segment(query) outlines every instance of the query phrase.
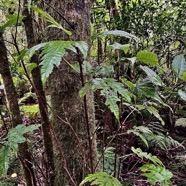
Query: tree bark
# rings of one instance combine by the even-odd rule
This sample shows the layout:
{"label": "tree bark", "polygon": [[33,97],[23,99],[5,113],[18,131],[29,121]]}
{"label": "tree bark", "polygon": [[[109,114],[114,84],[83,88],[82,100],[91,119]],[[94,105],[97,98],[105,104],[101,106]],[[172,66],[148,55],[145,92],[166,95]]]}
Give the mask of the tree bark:
{"label": "tree bark", "polygon": [[[3,33],[1,31],[0,34],[0,60],[0,73],[2,76],[5,91],[6,99],[7,101],[10,114],[11,120],[13,127],[16,127],[17,125],[22,124],[22,120],[20,114],[19,106],[18,105],[17,96],[13,82],[11,74],[9,67],[8,57],[7,56],[7,52],[3,37]],[[29,151],[28,146],[26,142],[19,144],[18,149],[18,155],[22,164],[23,167],[25,180],[28,186],[36,186],[36,182],[34,174],[32,160],[31,155]]]}
{"label": "tree bark", "polygon": [[[97,152],[95,132],[95,122],[93,98],[93,92],[89,92],[84,100],[79,98],[78,92],[82,86],[82,82],[85,77],[73,72],[69,65],[62,60],[60,66],[53,71],[47,83],[49,93],[51,97],[51,105],[53,113],[53,122],[56,135],[61,145],[64,156],[63,159],[56,144],[54,144],[55,177],[54,184],[56,186],[61,186],[78,185],[87,174],[87,173],[94,172],[97,159]],[[90,20],[89,16],[90,8],[90,0],[49,0],[44,3],[45,10],[59,22],[64,28],[69,30],[73,33],[72,36],[67,36],[63,31],[55,29],[47,29],[46,38],[47,41],[59,39],[64,40],[81,40],[87,41],[90,35]],[[65,58],[71,64],[78,62],[82,63],[80,55],[70,52]],[[76,182],[75,184],[71,182],[72,178]],[[66,173],[70,171],[70,176]],[[78,135],[79,141],[76,139]]]}
{"label": "tree bark", "polygon": [[[34,69],[32,70],[31,75],[32,73],[32,78],[34,85],[34,87],[38,101],[40,113],[41,114],[42,126],[43,135],[44,141],[44,145],[46,153],[47,161],[46,161],[48,165],[47,167],[49,175],[50,183],[50,185],[53,185],[54,161],[53,158],[53,150],[52,137],[50,131],[50,123],[48,115],[47,104],[45,95],[41,78],[41,74],[39,66],[38,56],[36,54],[31,58],[31,63],[37,63],[38,66]],[[28,5],[28,0],[24,0],[24,6],[23,15],[25,16],[23,21],[25,26],[25,30],[27,39],[27,44],[28,48],[30,48],[39,43],[38,41],[38,37],[35,32],[34,33],[35,27],[34,22],[32,17],[34,16],[34,15],[31,9],[29,13],[27,3]]]}

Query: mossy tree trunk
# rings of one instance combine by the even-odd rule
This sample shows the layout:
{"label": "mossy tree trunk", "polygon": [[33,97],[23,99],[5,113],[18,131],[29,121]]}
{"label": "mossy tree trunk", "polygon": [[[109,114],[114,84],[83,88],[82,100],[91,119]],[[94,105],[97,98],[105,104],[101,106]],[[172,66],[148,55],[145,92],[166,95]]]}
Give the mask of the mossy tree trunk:
{"label": "mossy tree trunk", "polygon": [[[1,31],[0,33],[0,73],[2,77],[5,91],[6,99],[7,101],[10,114],[11,120],[13,127],[15,127],[20,124],[22,124],[22,120],[20,114],[20,112],[18,104],[17,96],[15,88],[13,82],[9,66],[9,60],[8,62],[7,52],[3,37],[3,33]],[[28,146],[26,142],[19,144],[18,149],[18,155],[22,164],[23,167],[25,180],[28,186],[36,186],[36,182],[34,174],[32,160],[31,155],[29,151]]]}
{"label": "mossy tree trunk", "polygon": [[[82,99],[79,97],[78,93],[82,86],[82,81],[86,76],[80,77],[80,75],[74,72],[64,60],[62,60],[60,66],[53,71],[47,83],[49,93],[51,97],[51,104],[53,115],[53,123],[57,139],[59,140],[63,155],[59,152],[59,148],[57,146],[55,141],[54,144],[55,177],[54,186],[61,186],[78,185],[87,174],[95,171],[95,167],[97,160],[97,151],[95,134],[95,120],[93,98],[93,94],[91,91],[87,94],[86,98]],[[86,0],[47,0],[43,5],[45,10],[58,22],[66,29],[72,31],[72,36],[66,35],[62,30],[48,29],[46,33],[46,39],[47,41],[59,39],[62,40],[79,40],[88,41],[90,34],[90,20],[89,16],[90,10],[90,1]],[[81,63],[81,57],[77,54],[69,52],[65,59],[72,64],[79,62]],[[71,182],[73,178],[75,183]]]}

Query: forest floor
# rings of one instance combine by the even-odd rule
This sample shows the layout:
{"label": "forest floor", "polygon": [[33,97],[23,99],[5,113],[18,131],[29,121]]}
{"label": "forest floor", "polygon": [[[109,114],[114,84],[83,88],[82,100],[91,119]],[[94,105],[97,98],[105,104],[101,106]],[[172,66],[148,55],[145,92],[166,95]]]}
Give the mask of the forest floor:
{"label": "forest floor", "polygon": [[[133,134],[127,134],[126,132],[131,129],[132,129],[132,125],[129,123],[124,124],[119,131],[113,124],[112,115],[111,113],[107,113],[101,118],[97,121],[97,128],[98,148],[101,155],[104,149],[108,150],[103,152],[105,152],[104,157],[101,161],[101,166],[103,170],[117,177],[121,182],[125,186],[146,186],[150,185],[145,177],[140,175],[143,173],[138,169],[144,164],[149,163],[149,161],[145,159],[141,159],[130,150],[132,146],[136,148],[140,147],[144,152],[147,152],[157,156],[163,163],[167,169],[169,169],[173,174],[172,182],[174,186],[182,186],[186,185],[186,154],[186,137],[178,135],[177,133],[173,132],[169,135],[180,142],[184,146],[180,147],[179,146],[165,149],[164,150],[158,147],[158,145],[153,145],[147,149],[140,140]],[[47,177],[47,165],[44,150],[42,139],[42,134],[41,129],[37,129],[32,136],[31,135],[28,139],[34,162],[35,171],[36,179],[37,177],[38,186],[45,186],[45,182],[48,178]],[[20,174],[21,169],[20,164],[17,158],[13,157],[8,171],[8,175],[0,177],[0,186],[12,186],[16,185],[20,186],[24,186],[25,184]],[[4,117],[0,126],[0,137],[2,141],[7,132],[10,127],[9,118]],[[32,125],[40,123],[40,117],[38,113],[34,117],[30,115],[24,116],[23,112],[23,121],[25,125]],[[7,124],[3,124],[4,121]]]}

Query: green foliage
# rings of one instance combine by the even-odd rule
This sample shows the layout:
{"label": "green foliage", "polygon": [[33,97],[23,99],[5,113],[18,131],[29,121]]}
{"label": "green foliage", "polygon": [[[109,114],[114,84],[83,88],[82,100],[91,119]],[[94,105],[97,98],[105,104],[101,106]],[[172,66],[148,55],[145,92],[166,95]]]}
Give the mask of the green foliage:
{"label": "green foliage", "polygon": [[145,63],[146,64],[152,65],[153,66],[157,66],[158,64],[158,58],[156,54],[151,52],[145,51],[140,51],[139,53],[138,51],[136,58],[137,60]]}
{"label": "green foliage", "polygon": [[129,44],[125,44],[123,45],[119,43],[115,43],[115,44],[107,46],[107,49],[112,50],[123,50],[126,54],[128,52],[131,45]]}
{"label": "green foliage", "polygon": [[112,30],[104,32],[97,34],[93,35],[92,38],[102,38],[108,36],[116,36],[125,37],[131,39],[133,39],[137,41],[139,39],[134,35],[129,33],[121,30]]}
{"label": "green foliage", "polygon": [[185,92],[181,90],[179,90],[178,93],[183,100],[186,101],[186,92]]}
{"label": "green foliage", "polygon": [[81,186],[86,183],[91,182],[91,185],[106,186],[122,186],[121,184],[117,179],[110,175],[105,172],[96,172],[98,173],[90,174],[80,183],[80,186]]}
{"label": "green foliage", "polygon": [[160,183],[161,186],[166,186],[171,185],[171,179],[173,175],[169,170],[165,169],[164,165],[163,164],[159,158],[156,157],[158,156],[153,156],[152,154],[144,152],[139,148],[135,149],[133,146],[131,149],[136,155],[142,159],[145,158],[153,162],[155,164],[146,164],[141,167],[140,168],[141,171],[146,173],[141,174],[146,177],[147,177],[149,183],[153,185],[157,184],[155,183]]}
{"label": "green foliage", "polygon": [[151,106],[146,106],[146,109],[160,121],[163,126],[165,123],[159,113],[159,112],[155,107]]}
{"label": "green foliage", "polygon": [[87,56],[88,47],[86,43],[82,41],[52,41],[50,42],[42,43],[35,46],[31,48],[28,52],[30,58],[32,57],[35,52],[41,49],[42,49],[41,56],[41,68],[42,78],[43,82],[46,82],[47,79],[52,72],[55,66],[58,67],[62,59],[67,52],[66,49],[70,50],[74,52],[77,52],[77,48],[80,50],[84,57],[85,59]]}
{"label": "green foliage", "polygon": [[160,159],[157,158],[157,156],[153,156],[152,154],[144,152],[139,148],[135,149],[134,147],[131,147],[131,149],[136,155],[142,159],[145,158],[151,161],[156,165],[161,165],[162,167],[163,164]]}
{"label": "green foliage", "polygon": [[26,141],[26,139],[24,136],[24,134],[28,133],[28,134],[32,133],[32,132],[40,127],[40,125],[32,125],[27,127],[22,124],[21,124],[10,130],[9,131],[6,138],[4,138],[2,142],[0,144],[0,175],[5,175],[7,172],[9,166],[10,158],[11,160],[13,156],[17,155],[18,149],[18,145]]}
{"label": "green foliage", "polygon": [[143,135],[145,134],[149,135],[153,133],[152,132],[148,127],[141,126],[137,126],[139,127],[134,126],[133,129],[127,131],[128,134],[132,133],[139,137],[140,137],[140,139],[144,142],[147,147],[149,147],[148,141],[147,140],[145,136]]}
{"label": "green foliage", "polygon": [[[113,147],[108,147],[103,151],[105,152],[99,152],[99,155],[101,159],[100,163],[101,171],[105,172],[111,175],[113,175],[115,170],[115,166],[116,168],[116,173],[114,174],[118,175],[118,171],[117,173],[119,166],[119,159],[118,155],[117,158],[114,151],[116,149]],[[120,166],[122,166],[121,164]]]}
{"label": "green foliage", "polygon": [[147,177],[149,183],[153,185],[157,185],[155,184],[158,183],[161,185],[159,186],[167,186],[172,185],[171,180],[171,179],[173,176],[173,174],[168,170],[161,166],[159,166],[152,164],[147,164],[143,165],[140,169],[142,172],[146,172],[142,174],[143,176]]}
{"label": "green foliage", "polygon": [[45,18],[47,22],[48,21],[50,23],[52,23],[47,27],[51,27],[60,29],[64,32],[69,35],[72,35],[72,33],[64,28],[58,23],[56,22],[54,18],[47,13],[43,11],[39,8],[34,6],[31,7],[31,8]]}
{"label": "green foliage", "polygon": [[118,94],[126,101],[129,102],[131,102],[131,98],[132,94],[126,89],[122,83],[116,81],[115,79],[111,78],[96,78],[91,81],[85,84],[83,88],[81,89],[79,93],[80,97],[82,97],[86,94],[89,89],[93,89],[95,91],[99,89],[100,91],[101,89],[101,95],[104,95],[106,99],[105,103],[114,114],[117,120],[118,118],[119,120],[119,108],[117,103],[120,101]]}
{"label": "green foliage", "polygon": [[25,116],[27,116],[32,119],[35,119],[39,112],[39,105],[37,104],[33,105],[26,105],[20,106],[20,110],[23,111]]}
{"label": "green foliage", "polygon": [[158,86],[164,86],[164,84],[159,76],[152,70],[146,66],[140,66],[140,67],[147,75],[150,81],[154,84]]}
{"label": "green foliage", "polygon": [[179,78],[183,80],[186,80],[186,61],[184,57],[184,55],[179,55],[175,57],[173,61],[172,66],[175,72],[178,77]]}
{"label": "green foliage", "polygon": [[19,18],[18,15],[14,14],[14,15],[9,14],[7,15],[6,16],[6,17],[8,20],[4,25],[0,26],[0,32],[4,32],[7,27],[10,27],[22,21],[23,18],[24,17],[19,15]]}

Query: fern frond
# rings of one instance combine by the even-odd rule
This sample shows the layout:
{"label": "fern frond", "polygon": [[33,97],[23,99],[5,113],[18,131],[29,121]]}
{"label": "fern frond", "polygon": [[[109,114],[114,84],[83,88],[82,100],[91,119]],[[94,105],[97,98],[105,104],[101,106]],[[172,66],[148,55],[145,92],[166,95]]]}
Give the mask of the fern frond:
{"label": "fern frond", "polygon": [[158,111],[155,107],[151,106],[146,106],[146,108],[150,114],[154,115],[158,120],[159,118],[159,120],[163,126],[165,123],[161,117]]}
{"label": "fern frond", "polygon": [[86,43],[82,41],[49,41],[51,42],[43,43],[42,43],[31,48],[28,52],[30,59],[36,51],[41,49],[42,50],[41,55],[41,67],[42,79],[44,83],[46,80],[52,72],[54,68],[54,66],[58,67],[60,63],[63,56],[65,55],[67,51],[66,51],[67,49],[72,51],[74,52],[78,51],[75,49],[78,48],[81,52],[83,54],[84,58],[86,58],[88,49],[88,47]]}
{"label": "fern frond", "polygon": [[105,172],[96,172],[98,173],[90,174],[80,183],[80,186],[81,186],[86,183],[91,182],[91,185],[104,186],[122,186],[120,182],[114,177],[110,175]]}
{"label": "fern frond", "polygon": [[140,148],[135,149],[134,147],[131,147],[131,149],[136,155],[142,159],[145,158],[153,162],[154,164],[159,165],[163,165],[163,164],[159,158],[156,157],[158,156],[154,156],[150,153],[143,152]]}
{"label": "fern frond", "polygon": [[145,135],[143,134],[145,134],[149,135],[153,133],[152,132],[148,127],[140,126],[136,127],[136,126],[132,129],[127,131],[128,134],[132,133],[139,137],[140,137],[140,139],[144,142],[147,147],[149,147],[149,145]]}
{"label": "fern frond", "polygon": [[125,88],[124,87],[122,83],[118,82],[115,80],[111,78],[107,78],[106,81],[106,83],[110,86],[113,91],[120,94],[127,102],[131,102],[131,93]]}
{"label": "fern frond", "polygon": [[117,120],[118,119],[119,121],[119,108],[117,104],[118,100],[119,101],[121,100],[116,96],[112,95],[108,95],[106,98],[105,106],[106,105],[107,105],[111,111],[112,112],[113,112]]}

